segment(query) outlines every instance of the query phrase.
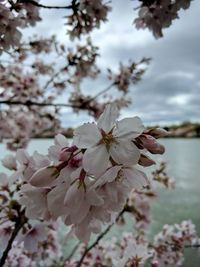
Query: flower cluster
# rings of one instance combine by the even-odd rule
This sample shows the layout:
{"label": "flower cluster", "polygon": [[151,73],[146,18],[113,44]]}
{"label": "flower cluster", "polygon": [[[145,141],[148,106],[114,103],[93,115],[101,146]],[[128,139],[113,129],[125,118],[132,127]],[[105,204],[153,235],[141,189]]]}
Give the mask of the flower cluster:
{"label": "flower cluster", "polygon": [[7,147],[9,150],[16,151],[17,149],[26,147],[32,136],[39,136],[47,134],[47,137],[49,132],[53,133],[57,133],[61,127],[60,128],[60,123],[56,118],[52,116],[52,111],[48,111],[47,109],[43,108],[38,109],[37,107],[32,107],[29,111],[25,108],[13,108],[9,110],[1,111],[1,115],[0,134],[1,138],[5,138]]}
{"label": "flower cluster", "polygon": [[80,37],[80,35],[85,34],[90,32],[95,28],[99,28],[101,23],[101,22],[105,22],[107,19],[107,13],[112,9],[106,4],[104,4],[102,0],[96,0],[92,1],[86,0],[82,0],[78,1],[74,1],[74,3],[72,6],[73,15],[67,16],[67,25],[69,25],[69,29],[68,32],[71,38]]}
{"label": "flower cluster", "polygon": [[[143,266],[147,259],[152,256],[152,251],[148,248],[148,244],[144,239],[136,240],[133,234],[129,233],[123,233],[122,238],[118,241],[115,237],[108,241],[106,240],[101,240],[97,246],[95,246],[85,258],[81,266],[97,266],[104,267],[102,266],[116,267],[120,267]],[[72,261],[72,267],[77,266]],[[80,249],[80,253],[82,252]],[[84,252],[84,247],[83,250]]]}
{"label": "flower cluster", "polygon": [[150,218],[150,204],[152,200],[156,197],[156,193],[149,189],[138,192],[140,191],[133,190],[129,196],[126,207],[126,211],[134,218],[135,222],[134,229],[140,234],[145,234],[146,231],[151,221]]}
{"label": "flower cluster", "polygon": [[150,59],[148,58],[143,58],[142,60],[136,63],[134,62],[130,62],[126,65],[124,65],[121,63],[120,62],[119,70],[117,74],[113,73],[109,68],[108,71],[108,78],[113,81],[113,83],[117,88],[117,89],[125,94],[129,93],[128,92],[128,89],[131,83],[134,84],[141,80],[142,75],[145,73],[145,68],[144,68],[148,63],[149,65]]}
{"label": "flower cluster", "polygon": [[50,266],[60,255],[60,247],[57,234],[58,230],[58,224],[52,223],[43,223],[40,221],[34,221],[27,218],[24,213],[24,208],[22,208],[18,201],[19,196],[18,193],[21,185],[25,182],[18,178],[23,176],[25,180],[27,178],[33,173],[33,166],[40,168],[45,161],[45,157],[35,152],[32,158],[22,150],[18,150],[16,157],[9,155],[2,160],[2,163],[8,170],[13,172],[10,176],[4,173],[0,173],[0,248],[0,259],[7,247],[10,239],[13,239],[13,246],[7,258],[6,266],[12,266],[35,267],[38,259],[40,260],[40,266]]}
{"label": "flower cluster", "polygon": [[[31,157],[22,151],[17,152],[18,166],[14,165],[16,170],[12,178],[22,177],[25,182],[20,191],[20,203],[26,207],[26,217],[33,219],[42,219],[46,220],[53,219],[62,218],[66,225],[71,225],[76,236],[81,240],[85,242],[89,240],[91,233],[99,233],[103,224],[110,223],[115,219],[118,213],[122,211],[126,203],[127,197],[133,188],[140,190],[144,187],[148,186],[149,182],[145,174],[136,168],[136,164],[150,165],[154,163],[149,159],[144,158],[149,164],[144,164],[144,160],[141,157],[141,150],[146,149],[153,153],[163,153],[163,148],[156,140],[153,136],[149,139],[149,134],[144,133],[144,127],[141,121],[138,117],[128,118],[117,121],[118,114],[118,110],[115,104],[109,104],[99,118],[97,124],[93,123],[87,123],[77,128],[74,133],[73,143],[70,147],[64,136],[58,134],[55,140],[55,145],[49,148],[49,156],[42,156],[37,153]],[[14,162],[7,159],[7,167]],[[155,129],[151,134],[160,131]]]}
{"label": "flower cluster", "polygon": [[20,46],[20,42],[22,35],[20,31],[19,32],[19,28],[23,28],[29,26],[29,25],[34,26],[36,22],[42,20],[39,16],[39,8],[28,3],[21,3],[17,1],[15,4],[14,1],[1,1],[0,6],[0,52],[1,54],[2,50],[8,51],[11,47],[18,47]]}
{"label": "flower cluster", "polygon": [[134,22],[136,25],[137,29],[143,28],[147,28],[151,31],[152,31],[155,38],[159,38],[163,36],[162,29],[165,28],[169,27],[172,23],[173,20],[178,18],[178,11],[181,9],[185,9],[189,8],[191,0],[155,0],[149,1],[141,0],[142,2],[141,6],[139,11],[138,18],[136,18]]}
{"label": "flower cluster", "polygon": [[94,46],[92,43],[90,38],[88,38],[86,44],[84,45],[77,46],[75,51],[71,50],[73,49],[68,49],[67,59],[68,63],[68,66],[72,68],[68,71],[74,70],[73,71],[71,75],[70,82],[74,84],[79,84],[82,79],[86,77],[88,77],[95,78],[100,71],[97,67],[96,64],[96,59],[98,55],[97,50],[98,52],[98,47]]}
{"label": "flower cluster", "polygon": [[200,245],[200,240],[199,240],[195,226],[189,219],[188,221],[184,221],[180,224],[170,225],[164,225],[162,231],[155,236],[153,244],[154,254],[153,258],[156,263],[156,260],[159,264],[156,266],[164,266],[162,265],[169,266],[181,266],[184,260],[184,248],[188,246],[192,246],[197,247]]}
{"label": "flower cluster", "polygon": [[84,95],[79,92],[73,92],[70,97],[69,99],[69,103],[71,103],[73,107],[73,111],[76,113],[79,113],[81,109],[82,110],[88,110],[89,114],[95,118],[97,119],[105,108],[105,104],[103,103],[98,102],[97,100],[89,95],[87,96]]}

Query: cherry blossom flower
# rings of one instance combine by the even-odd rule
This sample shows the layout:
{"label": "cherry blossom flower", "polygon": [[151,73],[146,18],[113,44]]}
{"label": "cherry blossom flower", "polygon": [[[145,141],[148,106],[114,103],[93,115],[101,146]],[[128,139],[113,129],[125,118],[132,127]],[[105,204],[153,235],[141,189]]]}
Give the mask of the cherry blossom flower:
{"label": "cherry blossom flower", "polygon": [[191,0],[176,0],[172,1],[172,0],[150,1],[141,0],[142,3],[139,10],[138,14],[138,18],[135,19],[134,22],[136,24],[136,28],[138,29],[142,28],[143,29],[147,27],[150,31],[152,31],[155,38],[159,38],[163,36],[163,34],[162,29],[165,28],[169,27],[172,23],[173,20],[179,18],[178,13],[179,9],[185,9],[189,8]]}
{"label": "cherry blossom flower", "polygon": [[118,108],[114,105],[108,105],[105,110],[101,115],[96,124],[92,123],[85,124],[77,128],[74,133],[74,137],[73,142],[77,147],[87,149],[83,157],[83,166],[86,171],[97,175],[102,174],[109,166],[110,158],[119,164],[123,164],[132,165],[137,164],[140,157],[140,152],[139,150],[132,141],[132,140],[140,135],[144,129],[141,121],[138,117],[128,118],[123,119],[119,121],[115,121],[118,116]]}
{"label": "cherry blossom flower", "polygon": [[25,235],[22,235],[20,239],[18,239],[18,242],[23,242],[24,244],[25,249],[30,252],[33,253],[33,252],[37,252],[38,248],[38,243],[44,241],[47,237],[47,235],[45,225],[41,224],[38,224],[34,226],[28,231],[27,231]]}

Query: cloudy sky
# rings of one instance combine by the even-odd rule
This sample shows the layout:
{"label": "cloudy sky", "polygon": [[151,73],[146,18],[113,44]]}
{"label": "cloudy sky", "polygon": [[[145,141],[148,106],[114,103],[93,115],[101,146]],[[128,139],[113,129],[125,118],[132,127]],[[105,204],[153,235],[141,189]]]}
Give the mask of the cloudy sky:
{"label": "cloudy sky", "polygon": [[[193,121],[200,121],[199,113],[200,109],[200,23],[199,15],[200,13],[200,1],[193,0],[189,9],[179,13],[180,19],[174,21],[172,26],[164,31],[164,38],[156,40],[148,30],[136,30],[132,23],[137,14],[134,9],[137,5],[137,1],[123,0],[112,0],[113,11],[109,14],[109,21],[102,26],[100,30],[95,30],[92,36],[93,43],[99,46],[101,56],[98,60],[99,66],[103,69],[109,67],[117,69],[119,61],[126,63],[129,59],[138,60],[145,56],[153,59],[142,81],[131,89],[131,96],[133,100],[133,104],[127,109],[123,110],[122,116],[126,116],[139,115],[146,124],[153,124],[158,123],[162,124],[175,123],[188,120]],[[45,20],[33,30],[39,34],[48,35],[57,33],[59,39],[67,44],[69,43],[66,33],[65,19],[66,11],[42,10],[42,16]],[[63,111],[63,123],[65,126],[78,125],[80,122],[89,120],[88,114],[82,113],[78,116],[73,114],[70,110],[67,109]],[[93,94],[99,90],[105,88],[107,84],[101,84],[95,85],[88,83],[86,91]],[[50,1],[56,4],[67,4],[64,0]],[[50,2],[46,0],[39,1],[45,4]]]}

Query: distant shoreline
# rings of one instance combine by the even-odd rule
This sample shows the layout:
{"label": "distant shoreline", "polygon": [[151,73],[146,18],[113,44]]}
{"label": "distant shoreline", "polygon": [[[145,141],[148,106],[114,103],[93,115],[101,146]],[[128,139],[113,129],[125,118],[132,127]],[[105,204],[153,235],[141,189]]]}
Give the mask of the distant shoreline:
{"label": "distant shoreline", "polygon": [[[200,138],[200,123],[183,122],[182,124],[176,125],[165,126],[161,128],[163,128],[170,133],[169,134],[169,135],[163,138],[187,138],[185,139],[194,138]],[[68,138],[73,138],[73,134],[74,130],[73,128],[61,128],[56,131],[53,129],[45,130],[41,133],[34,133],[33,131],[31,138],[37,139],[41,139],[54,138],[54,137],[57,133],[61,133],[62,134]],[[9,139],[13,137],[8,135],[6,136],[0,137],[0,142],[4,139]],[[159,124],[151,127],[150,126],[145,127],[148,129],[155,128],[160,128]]]}

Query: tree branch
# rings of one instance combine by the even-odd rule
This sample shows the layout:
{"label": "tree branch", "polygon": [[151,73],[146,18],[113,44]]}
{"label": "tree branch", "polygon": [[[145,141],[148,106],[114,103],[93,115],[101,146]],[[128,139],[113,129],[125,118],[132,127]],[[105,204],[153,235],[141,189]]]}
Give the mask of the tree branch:
{"label": "tree branch", "polygon": [[39,3],[34,0],[27,0],[29,1],[25,0],[21,0],[18,2],[22,3],[31,4],[38,7],[42,8],[51,9],[72,9],[73,6],[72,5],[64,6],[52,6],[44,5]]}
{"label": "tree branch", "polygon": [[92,96],[91,100],[97,99],[96,98],[110,90],[115,84],[114,82],[112,83],[106,88],[98,93],[93,97]]}
{"label": "tree branch", "polygon": [[13,243],[16,237],[21,229],[27,221],[27,219],[24,214],[24,212],[23,212],[19,214],[19,217],[15,224],[15,227],[9,240],[7,246],[4,251],[0,260],[0,267],[3,267],[5,263],[10,250],[11,250],[12,246]]}
{"label": "tree branch", "polygon": [[[84,259],[89,251],[96,246],[99,242],[110,230],[115,223],[113,223],[107,227],[97,238],[90,246],[86,248],[84,252],[76,266],[76,267],[80,267],[83,262]],[[122,215],[126,210],[124,209],[117,215],[119,216],[117,216],[115,221],[117,221]]]}
{"label": "tree branch", "polygon": [[[26,102],[20,101],[14,101],[6,100],[2,100],[1,102],[0,100],[0,104],[12,105],[16,105],[33,106],[45,106],[62,107],[67,107],[76,108],[85,109],[87,110],[87,107],[85,108],[83,106],[79,105],[68,104],[60,103],[45,103],[35,102],[30,100],[24,101]],[[89,99],[84,101],[84,104],[87,104],[92,101],[99,97],[101,95],[108,91],[113,87],[115,83],[112,83],[106,88],[95,95]],[[46,89],[49,85],[58,74],[57,72],[46,84],[45,87]]]}
{"label": "tree branch", "polygon": [[57,103],[42,103],[36,102],[29,100],[25,102],[19,101],[14,101],[6,100],[2,100],[4,101],[0,101],[0,104],[15,105],[33,106],[45,106],[62,107],[70,107],[74,108],[73,107],[79,108],[81,107],[77,105],[77,106],[69,104],[59,103],[55,104]]}

